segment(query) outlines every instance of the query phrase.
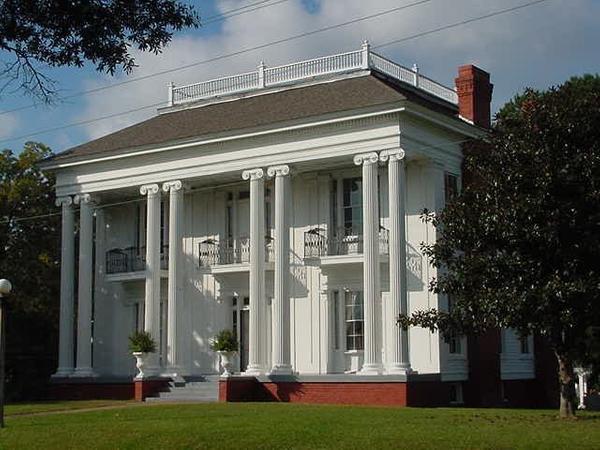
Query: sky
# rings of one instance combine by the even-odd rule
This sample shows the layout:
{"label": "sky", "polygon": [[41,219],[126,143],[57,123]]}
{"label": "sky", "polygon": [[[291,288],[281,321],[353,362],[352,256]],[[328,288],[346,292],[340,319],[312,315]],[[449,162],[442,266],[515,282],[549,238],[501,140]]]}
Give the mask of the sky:
{"label": "sky", "polygon": [[[56,81],[59,92],[58,101],[53,106],[41,105],[13,112],[9,110],[33,104],[35,100],[18,91],[0,93],[0,148],[10,148],[17,153],[30,140],[42,142],[59,152],[156,115],[156,108],[146,106],[167,102],[167,86],[169,82],[181,85],[255,70],[261,60],[271,66],[358,49],[366,38],[377,52],[406,67],[418,64],[422,74],[453,87],[458,65],[473,63],[490,72],[494,85],[493,112],[527,87],[542,89],[559,84],[572,76],[600,72],[600,0],[548,0],[519,10],[408,40],[378,49],[378,45],[527,3],[532,0],[428,0],[405,9],[323,32],[277,44],[158,76],[152,74],[229,54],[417,2],[412,0],[268,0],[198,0],[185,2],[193,4],[205,25],[176,33],[168,47],[159,55],[134,52],[138,67],[129,75],[121,73],[111,76],[97,72],[93,67],[52,69],[41,67],[44,73]],[[128,80],[132,82],[93,93],[62,99],[69,95]],[[216,16],[244,7],[243,13],[216,20]],[[0,52],[0,62],[8,56]],[[138,112],[121,113],[144,107]],[[95,119],[113,115],[103,120]]]}

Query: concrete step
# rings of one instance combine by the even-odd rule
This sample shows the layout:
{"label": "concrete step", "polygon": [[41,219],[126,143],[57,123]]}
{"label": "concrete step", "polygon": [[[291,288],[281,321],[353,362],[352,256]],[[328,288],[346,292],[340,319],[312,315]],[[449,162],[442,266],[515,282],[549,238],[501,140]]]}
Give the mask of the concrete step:
{"label": "concrete step", "polygon": [[169,383],[168,390],[159,393],[157,397],[150,397],[145,400],[153,403],[162,401],[169,402],[214,402],[218,401],[218,391],[219,387],[218,383],[219,375],[209,375],[207,376],[189,378],[185,379],[185,384],[179,380],[175,380]]}

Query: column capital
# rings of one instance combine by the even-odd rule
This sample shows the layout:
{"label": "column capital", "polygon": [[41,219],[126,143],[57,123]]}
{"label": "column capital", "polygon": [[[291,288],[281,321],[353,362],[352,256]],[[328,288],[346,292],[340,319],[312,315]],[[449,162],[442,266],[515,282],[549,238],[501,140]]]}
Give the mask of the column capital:
{"label": "column capital", "polygon": [[370,153],[366,153],[355,155],[353,159],[355,165],[359,166],[360,165],[365,165],[376,164],[379,160],[379,155],[375,152],[368,152]]}
{"label": "column capital", "polygon": [[285,176],[289,175],[290,171],[290,169],[288,165],[275,165],[277,166],[272,166],[267,169],[267,173],[269,177],[281,176]]}
{"label": "column capital", "polygon": [[55,202],[55,203],[57,207],[64,206],[70,206],[73,204],[73,200],[71,196],[67,194],[67,196],[56,197]]}
{"label": "column capital", "polygon": [[88,204],[93,203],[93,200],[90,194],[85,193],[83,194],[76,194],[73,200],[75,204]]}
{"label": "column capital", "polygon": [[397,149],[383,150],[379,155],[380,161],[386,162],[387,161],[399,161],[405,159],[406,154],[404,150],[400,148],[395,148]]}
{"label": "column capital", "polygon": [[183,187],[183,183],[179,180],[176,180],[172,181],[166,182],[162,184],[162,190],[165,192],[174,191],[178,191],[182,189]]}
{"label": "column capital", "polygon": [[160,191],[159,185],[157,184],[148,184],[146,185],[142,185],[140,188],[140,194],[146,196],[144,195],[152,196],[157,195]]}
{"label": "column capital", "polygon": [[242,178],[245,180],[253,180],[260,179],[264,177],[264,172],[262,168],[253,168],[255,169],[244,170],[242,173]]}

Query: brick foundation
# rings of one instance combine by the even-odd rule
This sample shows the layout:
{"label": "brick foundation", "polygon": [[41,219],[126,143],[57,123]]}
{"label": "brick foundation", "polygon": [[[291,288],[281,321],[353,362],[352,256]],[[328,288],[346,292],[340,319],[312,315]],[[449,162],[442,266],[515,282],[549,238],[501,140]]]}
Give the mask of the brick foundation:
{"label": "brick foundation", "polygon": [[381,405],[406,406],[440,406],[449,404],[449,384],[438,381],[384,381],[380,382],[368,381],[300,381],[288,380],[282,381],[268,380],[264,381],[253,377],[231,377],[219,380],[219,400],[224,402],[259,401],[306,403],[319,404]]}
{"label": "brick foundation", "polygon": [[47,398],[50,400],[92,400],[97,399],[130,400],[144,401],[148,397],[155,396],[167,387],[169,379],[165,378],[156,378],[140,380],[134,380],[104,381],[100,379],[72,379],[66,378],[58,380],[52,380],[48,387],[48,393]]}

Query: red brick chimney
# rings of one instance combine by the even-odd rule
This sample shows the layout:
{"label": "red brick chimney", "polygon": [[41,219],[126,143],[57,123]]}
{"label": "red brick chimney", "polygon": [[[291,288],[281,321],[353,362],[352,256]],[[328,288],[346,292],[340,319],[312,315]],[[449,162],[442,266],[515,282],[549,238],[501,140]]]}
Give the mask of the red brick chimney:
{"label": "red brick chimney", "polygon": [[459,102],[459,115],[478,126],[485,128],[490,128],[491,122],[491,103],[493,86],[490,82],[490,74],[487,72],[473,65],[464,65],[459,67],[458,72],[458,76],[455,80],[456,89],[458,94]]}

